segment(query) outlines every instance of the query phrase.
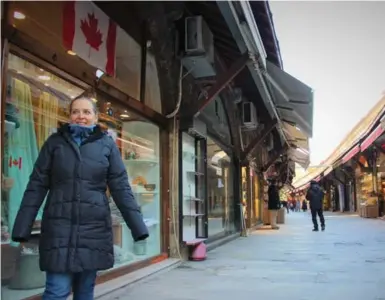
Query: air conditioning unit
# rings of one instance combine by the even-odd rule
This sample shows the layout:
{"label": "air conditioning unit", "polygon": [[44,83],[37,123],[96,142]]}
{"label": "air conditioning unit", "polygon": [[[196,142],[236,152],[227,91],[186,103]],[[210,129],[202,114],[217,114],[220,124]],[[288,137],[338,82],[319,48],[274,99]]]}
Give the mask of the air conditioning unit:
{"label": "air conditioning unit", "polygon": [[274,149],[274,141],[273,136],[271,133],[267,136],[266,143],[266,147],[267,151],[270,151]]}
{"label": "air conditioning unit", "polygon": [[249,129],[253,129],[257,128],[258,124],[257,116],[255,107],[253,103],[251,102],[243,102],[242,105],[242,116],[243,126]]}
{"label": "air conditioning unit", "polygon": [[213,76],[217,75],[213,66],[214,62],[214,37],[208,26],[202,16],[193,16],[185,18],[185,55],[182,59],[182,62],[186,69],[191,70],[191,74],[196,78]]}

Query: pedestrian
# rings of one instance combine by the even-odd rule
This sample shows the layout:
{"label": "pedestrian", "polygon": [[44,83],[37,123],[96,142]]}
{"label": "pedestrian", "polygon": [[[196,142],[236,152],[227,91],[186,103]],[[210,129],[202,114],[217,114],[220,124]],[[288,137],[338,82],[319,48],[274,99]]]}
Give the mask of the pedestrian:
{"label": "pedestrian", "polygon": [[37,159],[18,212],[12,234],[13,242],[31,242],[31,229],[36,216],[47,194],[41,225],[41,235],[39,241],[40,269],[46,272],[46,284],[42,300],[66,299],[73,290],[73,299],[90,300],[94,299],[94,288],[97,271],[113,268],[114,262],[112,224],[108,200],[106,194],[107,186],[131,233],[134,241],[145,240],[149,234],[139,207],[133,195],[119,149],[111,137],[106,134],[97,123],[98,116],[95,104],[89,96],[79,96],[70,103],[70,122],[62,126],[46,140]]}
{"label": "pedestrian", "polygon": [[296,197],[298,197],[296,201],[296,212],[300,212],[301,208],[301,203],[299,199],[299,196]]}
{"label": "pedestrian", "polygon": [[278,188],[276,185],[276,183],[275,179],[270,179],[270,184],[268,190],[268,208],[270,215],[270,221],[272,229],[278,230],[280,226],[277,226],[277,217],[278,211],[280,208],[280,198]]}
{"label": "pedestrian", "polygon": [[303,212],[306,212],[307,210],[307,201],[304,199],[302,202],[302,208]]}
{"label": "pedestrian", "polygon": [[323,214],[323,207],[322,209],[323,202],[324,192],[316,181],[311,181],[311,185],[306,195],[306,199],[309,200],[310,204],[310,208],[312,217],[312,221],[314,226],[313,231],[318,231],[318,227],[317,216],[318,214],[321,224],[321,228],[323,232],[325,229],[325,220]]}

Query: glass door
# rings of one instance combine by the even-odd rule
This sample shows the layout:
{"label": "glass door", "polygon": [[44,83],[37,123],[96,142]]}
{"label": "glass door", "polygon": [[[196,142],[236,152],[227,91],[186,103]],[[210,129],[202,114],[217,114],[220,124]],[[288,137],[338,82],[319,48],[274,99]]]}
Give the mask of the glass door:
{"label": "glass door", "polygon": [[192,136],[183,131],[181,138],[181,163],[180,176],[181,180],[180,193],[180,227],[182,235],[182,241],[186,243],[191,243],[199,239],[206,239],[208,235],[207,204],[207,170],[206,147],[206,140]]}

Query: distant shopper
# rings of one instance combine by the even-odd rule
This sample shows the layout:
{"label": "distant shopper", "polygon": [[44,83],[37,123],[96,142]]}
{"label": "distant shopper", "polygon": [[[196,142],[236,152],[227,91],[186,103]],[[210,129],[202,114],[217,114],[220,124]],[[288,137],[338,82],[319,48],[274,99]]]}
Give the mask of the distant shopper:
{"label": "distant shopper", "polygon": [[272,179],[269,186],[268,191],[268,208],[270,215],[270,221],[272,229],[278,230],[279,228],[276,223],[277,221],[277,215],[278,211],[280,208],[280,199],[278,187],[276,185],[276,180]]}
{"label": "distant shopper", "polygon": [[306,212],[307,210],[307,202],[308,201],[304,200],[302,202],[302,208],[303,212]]}
{"label": "distant shopper", "polygon": [[296,212],[300,212],[301,208],[301,202],[299,198],[299,195],[296,201],[296,210],[295,208]]}
{"label": "distant shopper", "polygon": [[323,202],[324,192],[316,181],[311,181],[311,185],[306,195],[306,199],[309,200],[310,204],[310,208],[312,216],[313,225],[314,225],[313,231],[318,231],[318,230],[317,213],[320,219],[322,232],[323,231],[325,230],[325,222],[323,214],[322,204]]}

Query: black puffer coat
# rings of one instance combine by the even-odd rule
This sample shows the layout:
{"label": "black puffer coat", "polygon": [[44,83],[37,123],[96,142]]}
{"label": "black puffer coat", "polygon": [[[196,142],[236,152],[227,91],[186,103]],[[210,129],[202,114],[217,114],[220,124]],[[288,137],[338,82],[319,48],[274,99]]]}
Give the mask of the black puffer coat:
{"label": "black puffer coat", "polygon": [[268,209],[271,210],[276,210],[280,209],[281,205],[279,193],[279,191],[276,185],[270,185],[268,188]]}
{"label": "black puffer coat", "polygon": [[57,272],[80,272],[88,270],[103,270],[113,267],[114,262],[112,224],[106,190],[108,184],[112,196],[130,230],[135,241],[148,238],[148,230],[144,222],[140,209],[135,200],[128,181],[128,176],[119,151],[114,141],[102,131],[99,126],[95,127],[92,134],[78,146],[73,140],[70,134],[68,125],[64,125],[57,133],[50,136],[43,146],[36,162],[24,195],[15,223],[12,234],[12,239],[19,242],[29,240],[33,223],[48,191],[42,219],[39,249],[40,253],[40,267],[42,271]]}
{"label": "black puffer coat", "polygon": [[318,183],[311,183],[311,186],[307,192],[306,197],[307,201],[308,199],[310,203],[310,209],[313,210],[317,210],[322,209],[323,205],[323,201],[324,193]]}

